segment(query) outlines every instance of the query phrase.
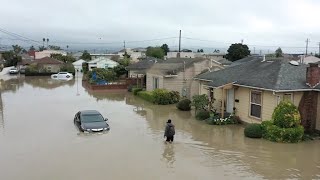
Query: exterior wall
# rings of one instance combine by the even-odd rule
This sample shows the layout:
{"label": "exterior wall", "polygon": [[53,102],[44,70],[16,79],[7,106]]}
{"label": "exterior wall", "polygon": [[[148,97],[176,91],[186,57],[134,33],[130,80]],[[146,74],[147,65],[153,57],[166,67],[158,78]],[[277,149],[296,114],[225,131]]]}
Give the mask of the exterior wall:
{"label": "exterior wall", "polygon": [[318,99],[317,114],[316,129],[316,130],[320,131],[320,91],[318,94]]}
{"label": "exterior wall", "polygon": [[48,68],[52,67],[51,68],[51,72],[59,72],[60,70],[60,65],[52,64],[46,64],[42,65],[42,67],[48,70]]}
{"label": "exterior wall", "polygon": [[153,85],[153,79],[154,77],[159,78],[159,86],[160,90],[162,88],[164,88],[164,79],[162,75],[158,75],[149,73],[147,73],[146,88],[147,91],[151,91],[154,90]]}
{"label": "exterior wall", "polygon": [[[195,58],[195,54],[192,52],[180,52],[180,58]],[[177,56],[178,52],[168,52],[166,57],[169,58],[177,58]]]}
{"label": "exterior wall", "polygon": [[110,60],[104,60],[97,62],[97,63],[96,67],[99,68],[107,68],[105,67],[109,68],[113,68],[118,65],[118,63]]}
{"label": "exterior wall", "polygon": [[[207,61],[201,61],[203,62],[196,63],[191,67],[186,69],[185,72],[180,72],[177,77],[165,78],[164,79],[164,88],[168,90],[177,91],[179,92],[181,96],[187,95],[186,96],[187,98],[191,98],[194,94],[195,95],[199,93],[199,85],[198,81],[194,80],[193,78],[197,75],[201,73],[201,72],[209,67],[209,62]],[[184,93],[184,89],[186,90]]]}
{"label": "exterior wall", "polygon": [[35,59],[40,59],[46,57],[50,57],[51,54],[60,54],[66,56],[67,54],[67,53],[63,51],[49,50],[45,50],[43,51],[35,52]]}

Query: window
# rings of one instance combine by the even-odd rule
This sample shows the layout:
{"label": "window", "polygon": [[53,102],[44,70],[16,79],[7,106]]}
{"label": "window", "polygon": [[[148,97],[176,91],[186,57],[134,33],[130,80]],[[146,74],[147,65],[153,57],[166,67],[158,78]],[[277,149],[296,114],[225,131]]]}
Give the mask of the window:
{"label": "window", "polygon": [[251,91],[250,106],[250,116],[256,117],[257,118],[261,118],[262,101],[262,99],[261,92],[257,91]]}
{"label": "window", "polygon": [[155,77],[153,77],[153,89],[158,89],[159,87],[159,78]]}
{"label": "window", "polygon": [[293,100],[293,98],[292,93],[284,93],[283,97],[283,101],[288,101],[292,102]]}
{"label": "window", "polygon": [[52,69],[51,66],[48,66],[47,68],[48,72],[51,72]]}

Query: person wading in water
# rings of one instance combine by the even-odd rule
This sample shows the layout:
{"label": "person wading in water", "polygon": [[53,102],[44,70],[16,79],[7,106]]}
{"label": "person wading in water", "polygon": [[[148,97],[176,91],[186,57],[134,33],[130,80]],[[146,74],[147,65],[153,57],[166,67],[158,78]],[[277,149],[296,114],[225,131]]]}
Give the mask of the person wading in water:
{"label": "person wading in water", "polygon": [[175,128],[173,124],[172,125],[170,118],[167,122],[165,129],[164,136],[166,138],[166,142],[168,142],[172,143],[174,139],[175,132]]}

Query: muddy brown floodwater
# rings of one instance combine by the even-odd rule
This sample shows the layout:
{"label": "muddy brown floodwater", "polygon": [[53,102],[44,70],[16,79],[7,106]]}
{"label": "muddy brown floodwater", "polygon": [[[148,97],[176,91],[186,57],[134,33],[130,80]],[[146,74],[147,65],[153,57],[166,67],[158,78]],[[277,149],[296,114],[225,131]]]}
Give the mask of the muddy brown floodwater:
{"label": "muddy brown floodwater", "polygon": [[[0,180],[61,180],[84,179],[127,179],[134,180],[179,179],[183,180],[240,179],[320,179],[320,141],[316,140],[294,144],[273,143],[268,141],[244,138],[243,129],[242,125],[211,126],[195,120],[192,112],[178,112],[173,105],[165,106],[152,105],[126,92],[109,93],[105,92],[93,92],[85,90],[82,86],[81,81],[74,80],[63,82],[44,77],[13,77],[1,81],[0,106]],[[109,119],[111,130],[104,134],[90,134],[80,133],[73,124],[73,117],[76,112],[84,109],[96,109]],[[177,131],[174,144],[164,145],[163,132],[165,123],[168,118],[172,119]]]}

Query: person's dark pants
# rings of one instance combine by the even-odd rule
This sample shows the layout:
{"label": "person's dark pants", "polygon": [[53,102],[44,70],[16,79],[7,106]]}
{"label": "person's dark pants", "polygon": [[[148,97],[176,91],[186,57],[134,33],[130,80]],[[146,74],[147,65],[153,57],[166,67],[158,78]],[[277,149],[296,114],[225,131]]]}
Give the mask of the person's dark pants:
{"label": "person's dark pants", "polygon": [[174,136],[169,136],[171,137],[167,137],[166,141],[169,142],[173,142],[174,138]]}

